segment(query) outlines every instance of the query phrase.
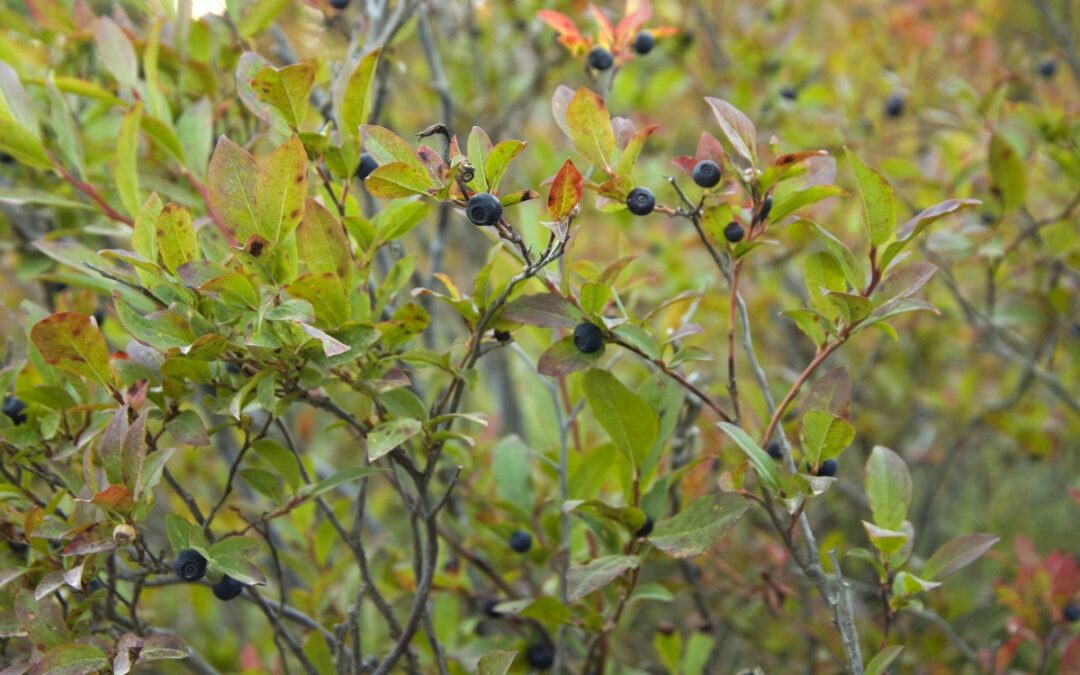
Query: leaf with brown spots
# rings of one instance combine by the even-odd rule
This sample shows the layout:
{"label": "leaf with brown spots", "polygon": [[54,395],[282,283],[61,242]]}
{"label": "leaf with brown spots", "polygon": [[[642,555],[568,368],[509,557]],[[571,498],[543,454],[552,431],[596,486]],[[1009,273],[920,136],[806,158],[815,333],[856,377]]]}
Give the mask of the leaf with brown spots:
{"label": "leaf with brown spots", "polygon": [[295,136],[277,148],[259,164],[255,193],[256,197],[257,233],[271,242],[281,241],[296,229],[302,219],[307,191],[307,156],[301,141]]}
{"label": "leaf with brown spots", "polygon": [[185,208],[169,202],[162,210],[157,219],[156,228],[156,237],[160,255],[167,269],[174,274],[181,265],[198,259],[199,255],[198,242],[190,214]]}
{"label": "leaf with brown spots", "polygon": [[343,278],[347,275],[352,259],[349,242],[344,227],[327,209],[313,199],[308,198],[303,219],[297,231],[297,238],[302,260],[310,272],[317,273],[331,272]]}
{"label": "leaf with brown spots", "polygon": [[35,324],[31,330],[30,337],[35,346],[49,364],[61,370],[94,380],[107,387],[111,385],[112,373],[110,369],[108,348],[104,336],[88,315],[75,312],[63,312],[49,316]]}
{"label": "leaf with brown spots", "polygon": [[308,108],[308,96],[314,82],[316,68],[310,64],[293,64],[280,69],[268,65],[257,72],[251,83],[252,90],[260,101],[268,103],[279,111],[294,130],[298,130],[302,124]]}
{"label": "leaf with brown spots", "polygon": [[243,148],[222,135],[218,141],[210,162],[208,184],[212,206],[224,225],[241,241],[258,231],[257,223],[255,195],[258,166],[254,157]]}

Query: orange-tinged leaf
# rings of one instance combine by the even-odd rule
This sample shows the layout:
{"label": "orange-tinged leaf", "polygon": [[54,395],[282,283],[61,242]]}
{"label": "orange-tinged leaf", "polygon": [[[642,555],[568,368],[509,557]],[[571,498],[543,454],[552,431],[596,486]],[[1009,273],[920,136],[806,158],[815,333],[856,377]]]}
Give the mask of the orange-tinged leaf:
{"label": "orange-tinged leaf", "polygon": [[598,37],[600,45],[610,48],[615,44],[615,29],[606,15],[594,5],[590,4],[589,9],[598,25]]}
{"label": "orange-tinged leaf", "polygon": [[575,38],[580,38],[580,33],[576,25],[571,18],[557,11],[553,10],[544,9],[537,12],[537,17],[546,23],[552,28],[558,32],[560,36],[567,36]]}
{"label": "orange-tinged leaf", "polygon": [[105,506],[118,510],[124,510],[132,506],[132,494],[128,488],[122,485],[111,485],[104,490],[94,495],[90,502],[98,505]]}
{"label": "orange-tinged leaf", "polygon": [[580,201],[583,192],[582,177],[570,159],[567,159],[555,177],[550,189],[547,205],[553,217],[560,220],[566,218],[576,208]]}
{"label": "orange-tinged leaf", "polygon": [[35,324],[31,330],[31,340],[48,363],[64,371],[94,380],[108,387],[112,379],[108,349],[104,336],[89,316],[76,312],[63,312],[49,316]]}

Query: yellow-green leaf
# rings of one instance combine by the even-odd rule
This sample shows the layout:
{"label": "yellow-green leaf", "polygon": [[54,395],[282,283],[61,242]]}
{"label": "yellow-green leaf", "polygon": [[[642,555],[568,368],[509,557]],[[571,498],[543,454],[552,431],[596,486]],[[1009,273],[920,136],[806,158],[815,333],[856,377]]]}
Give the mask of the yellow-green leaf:
{"label": "yellow-green leaf", "polygon": [[578,88],[567,109],[566,120],[572,142],[581,154],[594,166],[602,169],[608,173],[612,173],[611,161],[615,150],[615,137],[606,105],[600,96],[586,88]]}
{"label": "yellow-green leaf", "polygon": [[301,260],[312,273],[333,273],[343,278],[347,275],[352,259],[349,241],[343,226],[327,209],[313,199],[307,198],[304,216],[296,232]]}
{"label": "yellow-green leaf", "polygon": [[256,188],[257,233],[269,241],[278,242],[294,231],[302,220],[307,192],[307,156],[302,143],[298,137],[294,136],[277,148],[259,164]]}
{"label": "yellow-green leaf", "polygon": [[35,346],[49,364],[61,370],[94,380],[105,386],[109,386],[112,379],[108,349],[104,336],[89,316],[76,312],[61,312],[49,316],[35,324],[31,330],[30,337]]}
{"label": "yellow-green leaf", "polygon": [[878,171],[868,166],[850,151],[846,150],[848,158],[852,165],[863,200],[865,210],[866,224],[872,246],[880,246],[890,239],[895,229],[897,217],[897,199],[891,185]]}
{"label": "yellow-green leaf", "polygon": [[177,268],[182,265],[198,258],[198,243],[190,213],[183,207],[170,203],[163,208],[157,219],[156,228],[157,245],[164,265],[170,272],[175,273]]}
{"label": "yellow-green leaf", "polygon": [[341,131],[349,138],[358,138],[360,133],[360,127],[366,123],[370,108],[370,96],[371,84],[376,72],[381,49],[376,49],[364,56],[349,76],[341,102],[340,117]]}
{"label": "yellow-green leaf", "polygon": [[281,112],[287,123],[295,130],[299,131],[308,110],[308,97],[315,80],[315,66],[308,64],[293,64],[280,69],[269,66],[262,68],[256,75],[251,83],[252,88],[259,100],[268,103]]}
{"label": "yellow-green leaf", "polygon": [[116,157],[115,176],[118,194],[126,210],[133,216],[137,214],[142,203],[139,196],[138,145],[139,131],[142,115],[142,103],[138,102],[124,117],[120,127],[116,148]]}

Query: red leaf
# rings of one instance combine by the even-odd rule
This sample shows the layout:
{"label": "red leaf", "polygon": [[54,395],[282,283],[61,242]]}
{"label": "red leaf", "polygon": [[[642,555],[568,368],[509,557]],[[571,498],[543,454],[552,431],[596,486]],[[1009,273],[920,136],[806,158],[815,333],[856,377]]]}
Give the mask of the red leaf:
{"label": "red leaf", "polygon": [[547,205],[553,217],[560,220],[566,218],[575,208],[579,204],[583,191],[581,175],[570,159],[567,159],[555,177],[550,190]]}
{"label": "red leaf", "polygon": [[722,145],[716,137],[707,132],[702,132],[697,147],[696,154],[694,159],[698,162],[707,159],[714,161],[722,167],[724,161],[725,153]]}
{"label": "red leaf", "polygon": [[590,4],[590,10],[599,27],[599,33],[598,37],[600,45],[610,48],[614,46],[615,42],[615,30],[610,21],[604,13],[594,5]]}
{"label": "red leaf", "polygon": [[92,503],[113,508],[118,510],[127,508],[132,505],[132,496],[128,488],[122,485],[111,485],[104,490],[95,494],[91,500]]}
{"label": "red leaf", "polygon": [[546,23],[552,28],[558,32],[560,36],[575,38],[580,38],[580,33],[573,20],[564,14],[553,10],[544,9],[537,12],[537,17]]}

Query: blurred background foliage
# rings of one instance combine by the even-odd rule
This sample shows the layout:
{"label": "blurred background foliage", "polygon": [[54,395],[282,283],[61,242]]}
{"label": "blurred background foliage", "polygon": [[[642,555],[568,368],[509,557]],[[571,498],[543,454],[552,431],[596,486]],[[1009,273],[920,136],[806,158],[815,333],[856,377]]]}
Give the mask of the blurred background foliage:
{"label": "blurred background foliage", "polygon": [[[635,169],[634,184],[650,186],[664,204],[677,201],[665,177],[678,171],[670,158],[692,153],[701,130],[716,130],[703,96],[728,99],[755,121],[763,143],[773,136],[785,151],[823,149],[840,158],[846,146],[891,178],[910,215],[950,197],[972,197],[984,202],[938,226],[913,255],[941,268],[926,295],[942,315],[911,314],[898,319],[899,341],[876,331],[861,334],[829,364],[850,368],[856,442],[841,461],[839,483],[809,511],[823,553],[864,545],[862,468],[874,445],[889,446],[907,461],[914,479],[915,555],[924,557],[954,535],[975,531],[994,533],[1004,541],[926,602],[953,627],[949,632],[922,616],[905,614],[894,628],[907,648],[894,672],[987,672],[994,659],[1009,672],[1078,672],[1055,648],[1078,629],[1059,624],[1060,605],[1080,589],[1031,590],[1024,579],[1062,569],[1042,561],[1053,552],[1074,558],[1080,545],[1080,58],[1080,8],[1068,0],[860,0],[840,3],[823,0],[654,0],[654,24],[678,28],[649,54],[622,65],[606,100],[612,114],[659,126]],[[759,666],[767,672],[837,672],[836,645],[826,610],[805,588],[761,514],[752,514],[713,552],[693,560],[690,577],[673,560],[651,565],[642,580],[667,587],[673,600],[636,604],[614,639],[612,672],[664,672],[663,646],[705,632],[718,638],[711,673]],[[515,585],[551,585],[546,551],[557,536],[557,484],[549,462],[560,442],[549,392],[535,371],[535,358],[552,342],[549,329],[517,330],[517,347],[490,355],[470,405],[492,417],[473,450],[454,455],[464,468],[447,524],[463,545]],[[529,141],[504,184],[538,189],[574,150],[553,122],[549,100],[557,85],[598,87],[581,58],[567,53],[535,12],[552,7],[591,27],[584,2],[437,0],[427,4],[453,110],[448,126],[463,139],[471,125],[481,125],[495,141],[513,137]],[[685,341],[720,355],[727,328],[727,294],[693,231],[681,220],[584,210],[574,256],[603,266],[636,254],[620,290],[622,301],[642,314],[683,290],[707,291],[693,317],[705,330]],[[21,303],[104,312],[103,330],[116,350],[128,341],[109,303],[29,243],[43,235],[73,237],[95,249],[109,247],[110,227],[90,212],[0,203],[0,328],[8,355],[26,351]],[[142,51],[156,3],[89,0],[69,14],[64,0],[0,2],[0,59],[11,65],[37,102],[47,100],[47,75],[75,77],[112,87],[89,29],[60,37],[41,23],[111,14]],[[234,73],[242,48],[234,27],[211,12],[191,22],[187,57],[161,49],[162,108],[179,125],[200,100],[211,106],[213,138],[250,139],[266,130],[236,99]],[[758,352],[779,396],[813,354],[813,348],[781,312],[803,303],[802,260],[821,245],[806,222],[780,228],[743,280]],[[266,672],[276,669],[272,636],[252,605],[216,603],[208,589],[170,585],[144,588],[143,617],[174,632],[223,672]],[[314,63],[318,87],[372,31],[361,0],[340,12],[321,0],[282,2],[247,45],[277,64]],[[523,649],[525,631],[484,617],[481,603],[495,592],[454,550],[445,550],[433,598],[433,626],[448,652],[473,659],[491,648]],[[279,562],[296,574],[288,602],[314,617],[340,617],[348,608],[338,591],[352,564],[312,507],[276,521],[290,555]],[[407,139],[441,118],[438,90],[410,18],[386,45],[374,118]],[[384,483],[369,494],[371,563],[396,606],[407,607],[412,579],[407,522],[395,492]],[[106,185],[122,115],[94,97],[71,97],[71,114],[81,139],[88,182]],[[288,422],[313,469],[324,470],[356,458],[355,439],[321,412],[297,407]],[[485,261],[487,239],[458,216],[448,229],[443,270],[464,289]],[[209,499],[230,468],[227,456],[209,447],[176,455],[170,466],[197,497]],[[853,246],[862,237],[857,197],[823,201],[805,214]],[[1018,203],[1007,204],[990,171],[991,137],[1004,138],[1020,160],[1023,190]],[[144,186],[196,209],[200,198],[165,162],[139,165]],[[0,184],[77,196],[59,177],[0,163]],[[742,461],[738,449],[710,424],[699,424],[694,443],[725,466]],[[499,480],[527,461],[531,496],[516,512],[500,499]],[[539,544],[525,565],[503,542],[524,517],[531,520]],[[530,241],[540,241],[543,203],[539,200],[518,206],[515,217]],[[865,645],[882,640],[873,598],[860,597],[858,619]],[[423,270],[435,218],[400,243]],[[435,345],[447,345],[460,334],[453,314],[436,308],[431,330]],[[690,470],[681,486],[686,495],[708,492],[716,479],[704,463]],[[744,414],[759,429],[769,420],[757,390],[744,386]],[[722,361],[696,367],[711,390],[723,392]],[[367,606],[365,642],[384,642],[384,630]],[[874,584],[871,570],[852,559],[844,568],[857,583]],[[694,579],[711,605],[709,620],[695,606],[687,579]],[[617,366],[624,381],[643,382],[648,371],[627,361]],[[588,417],[578,432],[587,448],[605,439]],[[857,195],[849,165],[841,159],[836,183]],[[678,325],[686,306],[665,310],[663,324]],[[164,548],[164,534],[148,524],[147,539]],[[20,554],[0,550],[4,568]],[[171,494],[158,509],[180,510]],[[521,448],[507,446],[510,433],[523,439]],[[1048,655],[1039,650],[1059,630]]]}

